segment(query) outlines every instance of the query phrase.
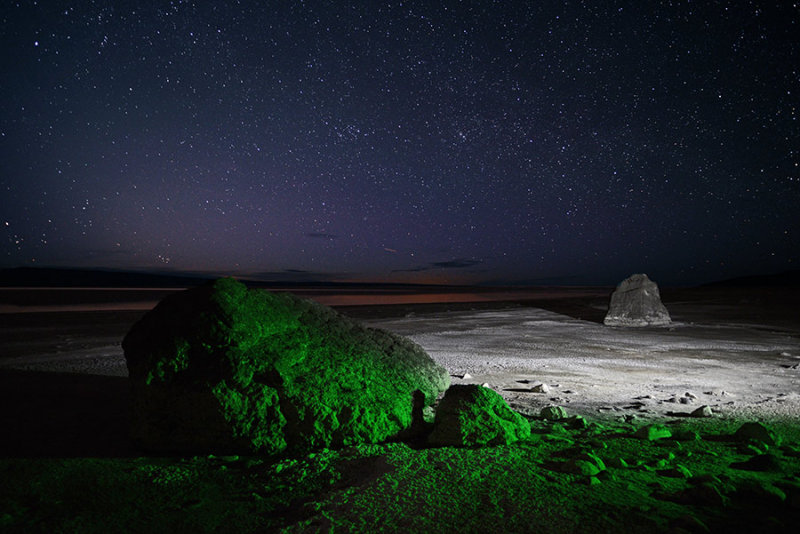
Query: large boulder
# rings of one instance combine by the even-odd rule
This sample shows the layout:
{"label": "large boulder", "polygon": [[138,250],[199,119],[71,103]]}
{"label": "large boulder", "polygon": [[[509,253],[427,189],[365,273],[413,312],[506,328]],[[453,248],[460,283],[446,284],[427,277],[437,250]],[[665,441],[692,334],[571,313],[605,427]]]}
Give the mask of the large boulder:
{"label": "large boulder", "polygon": [[132,437],[142,448],[165,451],[234,452],[273,454],[286,450],[304,450],[386,440],[410,428],[413,412],[420,420],[423,405],[430,405],[449,384],[449,374],[412,341],[384,331],[366,328],[325,306],[290,295],[251,289],[232,279],[225,279],[169,296],[137,322],[123,340],[132,393]]}
{"label": "large boulder", "polygon": [[603,323],[609,326],[639,327],[648,326],[662,326],[671,324],[671,319],[668,311],[661,301],[658,286],[644,274],[634,274],[620,283],[612,294],[609,309]]}
{"label": "large boulder", "polygon": [[530,436],[530,424],[524,417],[513,411],[499,394],[489,388],[473,384],[452,385],[447,391],[436,410],[433,430],[427,441],[433,446],[444,446],[469,447],[509,444]]}

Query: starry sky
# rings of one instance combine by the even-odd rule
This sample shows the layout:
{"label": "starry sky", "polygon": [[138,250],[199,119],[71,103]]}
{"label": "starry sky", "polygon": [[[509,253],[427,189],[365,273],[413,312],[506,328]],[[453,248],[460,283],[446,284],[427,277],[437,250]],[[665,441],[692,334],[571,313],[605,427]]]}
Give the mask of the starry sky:
{"label": "starry sky", "polygon": [[662,284],[688,284],[799,268],[800,256],[800,3],[788,1],[406,1],[37,1],[3,2],[0,12],[3,81],[0,85],[1,267],[48,266],[228,274],[271,280],[377,281],[465,284],[615,283],[634,272],[645,272]]}

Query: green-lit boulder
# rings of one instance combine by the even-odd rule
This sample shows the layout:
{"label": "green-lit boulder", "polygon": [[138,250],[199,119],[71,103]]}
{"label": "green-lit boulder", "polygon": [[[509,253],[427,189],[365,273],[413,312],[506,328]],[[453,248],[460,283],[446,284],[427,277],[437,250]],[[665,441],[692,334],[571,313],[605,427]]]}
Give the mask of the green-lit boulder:
{"label": "green-lit boulder", "polygon": [[232,279],[225,279],[169,296],[134,325],[123,341],[132,392],[132,437],[145,449],[168,451],[223,451],[274,454],[286,450],[301,450],[382,441],[411,427],[412,411],[420,418],[423,405],[430,405],[449,384],[449,374],[413,342],[384,331],[366,328],[325,306],[287,294],[277,294],[251,289]]}
{"label": "green-lit boulder", "polygon": [[509,444],[530,436],[530,423],[519,414],[513,411],[499,394],[489,388],[473,384],[452,385],[447,391],[436,411],[433,431],[429,437],[429,444],[437,446],[478,447],[476,446]]}

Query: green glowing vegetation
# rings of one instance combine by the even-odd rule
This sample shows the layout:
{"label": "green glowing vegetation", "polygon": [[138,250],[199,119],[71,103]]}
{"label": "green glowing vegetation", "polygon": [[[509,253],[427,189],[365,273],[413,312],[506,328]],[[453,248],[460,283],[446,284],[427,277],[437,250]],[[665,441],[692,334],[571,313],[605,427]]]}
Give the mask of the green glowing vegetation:
{"label": "green glowing vegetation", "polygon": [[379,442],[410,428],[415,394],[419,405],[430,405],[449,384],[449,374],[414,343],[387,332],[366,328],[327,307],[289,295],[249,289],[232,279],[223,279],[207,286],[182,292],[166,299],[134,326],[123,341],[131,381],[133,401],[133,435],[140,445],[150,450],[251,452],[273,454],[288,450],[304,450]]}
{"label": "green glowing vegetation", "polygon": [[[4,532],[309,532],[324,531],[361,532],[377,529],[399,532],[461,531],[552,532],[794,532],[800,518],[800,426],[775,422],[766,427],[781,444],[770,445],[757,436],[742,438],[738,421],[664,422],[673,435],[654,440],[642,439],[637,427],[619,422],[594,421],[582,428],[533,418],[530,435],[512,444],[472,448],[446,447],[416,449],[402,443],[364,445],[272,458],[252,456],[201,456],[177,458],[63,459],[0,459],[0,475],[4,482],[0,490],[0,530]],[[753,460],[767,455],[770,461]]]}

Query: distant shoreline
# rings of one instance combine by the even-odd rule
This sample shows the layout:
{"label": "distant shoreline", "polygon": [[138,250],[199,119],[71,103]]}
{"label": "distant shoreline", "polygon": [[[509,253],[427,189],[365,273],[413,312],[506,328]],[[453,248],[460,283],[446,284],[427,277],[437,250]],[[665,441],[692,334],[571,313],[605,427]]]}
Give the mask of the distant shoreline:
{"label": "distant shoreline", "polygon": [[[334,307],[416,306],[479,303],[494,303],[501,306],[505,303],[513,302],[589,298],[607,298],[612,288],[598,287],[576,287],[567,286],[517,289],[479,288],[458,288],[451,291],[444,291],[440,288],[424,291],[393,288],[355,288],[351,289],[333,288],[263,288],[269,290],[292,293]],[[34,287],[30,288],[0,288],[0,314],[21,313],[147,310],[153,308],[162,298],[185,288],[88,288],[56,287],[48,288]]]}

